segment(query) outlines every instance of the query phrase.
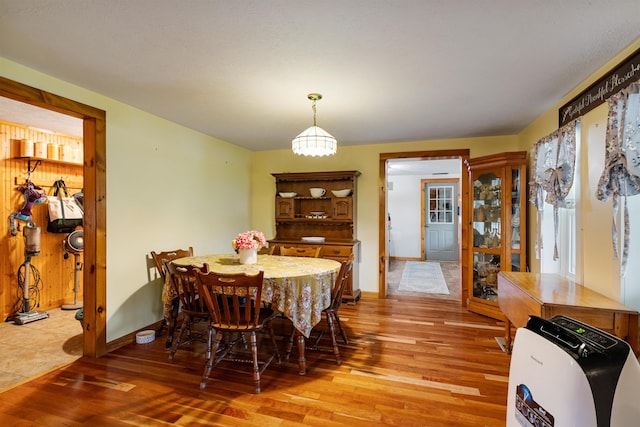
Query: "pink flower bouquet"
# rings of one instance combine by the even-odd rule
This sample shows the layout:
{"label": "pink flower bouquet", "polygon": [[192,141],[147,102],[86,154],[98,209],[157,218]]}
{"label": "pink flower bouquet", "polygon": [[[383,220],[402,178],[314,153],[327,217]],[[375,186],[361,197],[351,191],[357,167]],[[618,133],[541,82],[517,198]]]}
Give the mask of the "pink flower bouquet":
{"label": "pink flower bouquet", "polygon": [[232,248],[237,251],[237,250],[254,249],[260,249],[266,245],[266,241],[265,237],[263,233],[259,231],[252,230],[246,232],[240,233],[232,242]]}

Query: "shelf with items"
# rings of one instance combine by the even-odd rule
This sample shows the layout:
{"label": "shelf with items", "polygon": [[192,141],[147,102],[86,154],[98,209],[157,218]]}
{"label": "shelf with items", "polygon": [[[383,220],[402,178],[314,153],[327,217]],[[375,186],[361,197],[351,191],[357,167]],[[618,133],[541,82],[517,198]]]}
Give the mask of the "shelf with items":
{"label": "shelf with items", "polygon": [[44,164],[48,163],[49,164],[55,164],[69,166],[73,166],[82,167],[84,163],[80,162],[68,161],[62,160],[58,160],[28,156],[19,156],[12,159],[19,160],[27,160],[29,164],[29,169],[32,162],[37,163],[39,162]]}
{"label": "shelf with items", "polygon": [[469,310],[498,319],[504,319],[498,305],[497,275],[498,271],[525,271],[523,238],[520,234],[520,224],[526,224],[525,210],[526,195],[520,190],[525,188],[526,170],[526,152],[496,154],[468,160],[467,165],[470,188],[470,203],[472,210],[472,217],[469,222],[472,231],[469,244],[471,248],[468,266],[472,271],[468,274],[467,299]]}
{"label": "shelf with items", "polygon": [[[292,237],[300,237],[307,235],[304,224],[325,222],[329,224],[348,227],[347,231],[351,234],[351,238],[355,240],[355,217],[356,179],[361,174],[357,171],[336,171],[334,172],[285,173],[272,174],[276,180],[275,211],[276,224],[283,224],[293,222],[299,223],[298,230]],[[315,198],[311,193],[311,189],[320,189],[324,193]],[[347,194],[338,196],[332,194],[339,191]],[[280,230],[276,227],[277,239],[280,235]]]}
{"label": "shelf with items", "polygon": [[338,218],[351,219],[350,217],[352,202],[352,198],[343,198],[336,200],[329,198],[320,198],[316,199],[308,198],[286,198],[276,197],[276,219],[283,219],[306,218],[308,219],[323,220]]}
{"label": "shelf with items", "polygon": [[311,223],[320,224],[328,226],[341,226],[344,224],[350,224],[352,221],[345,219],[327,218],[321,217],[315,217],[311,215],[310,216],[281,219],[276,219],[276,223]]}
{"label": "shelf with items", "polygon": [[472,293],[474,297],[490,301],[497,302],[497,274],[500,270],[500,254],[496,253],[493,254],[485,252],[473,251],[473,284]]}

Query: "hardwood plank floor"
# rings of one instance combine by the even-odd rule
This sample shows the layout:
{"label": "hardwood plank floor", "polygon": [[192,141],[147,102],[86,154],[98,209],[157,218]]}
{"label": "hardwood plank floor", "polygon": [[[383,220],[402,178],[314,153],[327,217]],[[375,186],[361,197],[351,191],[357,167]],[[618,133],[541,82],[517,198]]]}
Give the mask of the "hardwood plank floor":
{"label": "hardwood plank floor", "polygon": [[[202,344],[179,350],[174,361],[170,362],[161,337],[150,344],[129,344],[99,359],[82,358],[65,367],[40,377],[0,394],[0,425],[25,426],[161,426],[170,425],[193,426],[364,426],[381,425],[422,426],[503,426],[506,418],[506,397],[510,356],[501,351],[494,338],[503,334],[503,323],[468,312],[455,301],[438,299],[396,296],[385,300],[362,299],[356,306],[343,306],[340,313],[351,343],[341,347],[342,365],[337,367],[331,352],[307,351],[307,376],[297,374],[297,352],[280,365],[273,363],[263,374],[262,393],[255,396],[249,370],[221,363],[213,372],[204,391],[199,388],[204,360]],[[288,337],[291,325],[283,319],[275,325],[277,333]]]}

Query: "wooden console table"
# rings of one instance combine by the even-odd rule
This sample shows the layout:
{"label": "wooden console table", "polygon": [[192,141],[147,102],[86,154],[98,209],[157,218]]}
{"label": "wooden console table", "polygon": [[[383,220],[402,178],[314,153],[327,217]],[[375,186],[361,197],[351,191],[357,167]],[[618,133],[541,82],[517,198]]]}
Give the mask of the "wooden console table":
{"label": "wooden console table", "polygon": [[638,329],[638,320],[639,312],[581,285],[555,274],[538,274],[523,272],[499,272],[498,277],[498,298],[499,306],[506,318],[505,331],[505,337],[507,352],[511,351],[511,326],[522,327],[526,325],[530,315],[535,315],[547,319],[557,315],[564,315],[586,323],[595,327],[606,331],[628,342],[636,355],[640,355]]}

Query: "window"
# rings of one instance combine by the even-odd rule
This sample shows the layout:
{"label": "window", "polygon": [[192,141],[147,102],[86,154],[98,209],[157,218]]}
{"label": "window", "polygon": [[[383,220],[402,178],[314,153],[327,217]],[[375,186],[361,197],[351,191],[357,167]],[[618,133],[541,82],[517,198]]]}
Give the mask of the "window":
{"label": "window", "polygon": [[429,198],[428,203],[429,209],[428,213],[429,223],[450,224],[454,223],[454,203],[453,196],[454,192],[453,186],[449,185],[444,185],[442,186],[430,186],[429,191]]}
{"label": "window", "polygon": [[576,212],[579,190],[579,144],[575,143],[580,140],[580,121],[574,121],[536,143],[532,182],[530,188],[530,197],[537,209],[538,216],[537,220],[536,253],[540,260],[542,273],[555,273],[576,281],[580,280],[577,266],[577,232],[578,228]]}

